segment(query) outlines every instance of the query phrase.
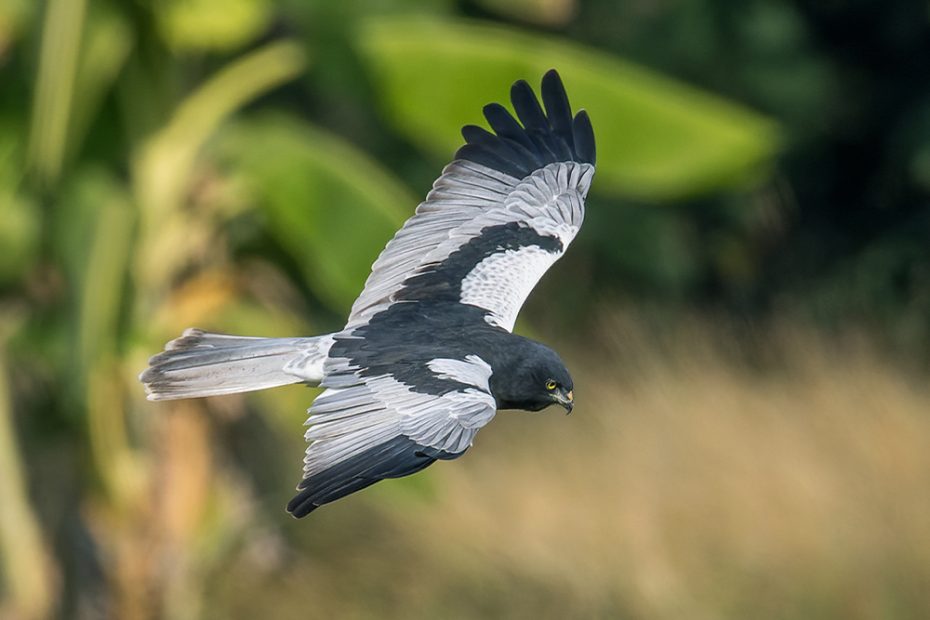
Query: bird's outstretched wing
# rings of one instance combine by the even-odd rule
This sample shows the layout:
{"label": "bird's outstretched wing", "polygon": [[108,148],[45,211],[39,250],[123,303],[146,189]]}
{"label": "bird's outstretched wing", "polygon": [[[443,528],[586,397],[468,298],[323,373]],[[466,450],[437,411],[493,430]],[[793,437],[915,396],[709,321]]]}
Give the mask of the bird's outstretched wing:
{"label": "bird's outstretched wing", "polygon": [[374,315],[398,301],[447,299],[484,308],[487,321],[511,331],[524,300],[548,268],[562,255],[582,224],[585,198],[594,173],[595,147],[592,126],[584,110],[573,117],[559,74],[552,70],[543,77],[541,91],[545,112],[527,82],[519,81],[512,86],[511,97],[519,122],[500,104],[488,104],[483,112],[495,134],[473,125],[462,129],[467,144],[458,150],[455,160],[446,167],[426,199],[381,253],[363,290],[353,306],[346,329],[367,323]]}
{"label": "bird's outstretched wing", "polygon": [[311,406],[306,439],[311,442],[305,457],[304,477],[287,508],[294,517],[302,517],[321,505],[331,502],[386,478],[397,478],[417,472],[439,459],[452,459],[461,455],[470,445],[475,435],[495,414],[495,402],[489,391],[490,366],[475,355],[464,360],[444,359],[429,360],[420,371],[432,386],[431,393],[416,391],[388,374],[362,378],[355,374],[343,374],[343,387],[329,388]]}
{"label": "bird's outstretched wing", "polygon": [[[287,509],[297,517],[383,479],[411,475],[439,459],[457,458],[470,446],[478,430],[493,418],[497,406],[489,385],[492,367],[455,338],[444,319],[468,316],[511,330],[523,301],[551,264],[560,257],[583,223],[584,200],[594,172],[594,139],[589,119],[583,111],[573,117],[558,73],[551,71],[542,80],[543,109],[529,85],[521,80],[513,85],[511,97],[519,122],[500,104],[485,106],[485,115],[496,135],[472,125],[462,129],[467,144],[461,148],[415,213],[383,251],[351,313],[345,330],[336,336],[324,368],[324,392],[309,409],[304,477]],[[419,311],[417,302],[448,302],[463,312],[444,313],[431,303],[428,311]],[[393,318],[372,321],[376,315]]]}

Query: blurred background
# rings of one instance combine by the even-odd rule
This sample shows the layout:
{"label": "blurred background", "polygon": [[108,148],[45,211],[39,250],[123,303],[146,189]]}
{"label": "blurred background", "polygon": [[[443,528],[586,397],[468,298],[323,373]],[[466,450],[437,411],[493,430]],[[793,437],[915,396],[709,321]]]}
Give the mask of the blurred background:
{"label": "blurred background", "polygon": [[[926,1],[672,0],[358,0],[347,2],[284,0],[2,0],[0,12],[0,618],[159,619],[501,617],[897,619],[930,617],[930,91],[930,5]],[[462,124],[481,123],[481,105],[505,99],[515,78],[537,82],[551,66],[560,70],[574,106],[589,109],[598,140],[598,167],[582,235],[532,295],[517,329],[561,350],[576,380],[576,415],[501,413],[465,457],[405,479],[382,483],[295,522],[282,510],[300,476],[304,413],[316,392],[297,385],[259,394],[166,404],[147,403],[135,377],[162,344],[188,326],[253,335],[317,334],[339,329],[379,250],[414,208],[459,144]]]}

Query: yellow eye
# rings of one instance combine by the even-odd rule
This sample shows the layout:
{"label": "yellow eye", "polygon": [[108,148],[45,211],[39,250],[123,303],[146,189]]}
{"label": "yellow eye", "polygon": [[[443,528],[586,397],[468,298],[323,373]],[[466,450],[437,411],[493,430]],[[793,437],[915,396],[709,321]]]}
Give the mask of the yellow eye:
{"label": "yellow eye", "polygon": [[551,379],[546,382],[545,386],[547,390],[551,391],[556,389],[557,385],[557,383]]}

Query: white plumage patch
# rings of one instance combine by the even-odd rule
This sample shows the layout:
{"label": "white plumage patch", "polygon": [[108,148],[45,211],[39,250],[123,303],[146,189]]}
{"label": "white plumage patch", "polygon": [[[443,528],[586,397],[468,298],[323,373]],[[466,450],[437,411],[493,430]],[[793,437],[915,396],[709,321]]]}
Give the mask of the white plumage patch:
{"label": "white plumage patch", "polygon": [[529,246],[514,250],[509,250],[489,256],[480,262],[463,280],[461,290],[461,302],[477,306],[492,312],[488,321],[511,332],[518,313],[528,295],[541,277],[556,260],[561,256],[561,252],[555,253],[544,250],[537,246]]}
{"label": "white plumage patch", "polygon": [[316,338],[312,345],[302,348],[299,355],[287,362],[283,369],[285,373],[292,375],[312,384],[317,384],[321,382],[324,376],[324,364],[327,359],[329,350],[334,342],[334,335],[330,334]]}
{"label": "white plumage patch", "polygon": [[468,355],[465,360],[438,358],[427,362],[427,367],[441,379],[451,380],[477,387],[483,390],[487,390],[492,370],[491,366],[477,355]]}

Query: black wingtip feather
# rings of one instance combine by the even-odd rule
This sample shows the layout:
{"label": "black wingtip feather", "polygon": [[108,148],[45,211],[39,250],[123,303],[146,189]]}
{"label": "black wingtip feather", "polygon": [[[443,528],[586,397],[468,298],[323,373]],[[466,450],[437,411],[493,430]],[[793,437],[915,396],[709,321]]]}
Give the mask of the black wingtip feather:
{"label": "black wingtip feather", "polygon": [[563,84],[557,72],[553,68],[544,75],[542,80],[541,93],[547,116],[555,134],[565,139],[569,147],[573,147],[574,143],[572,132],[572,116],[569,101]]}
{"label": "black wingtip feather", "polygon": [[575,145],[576,153],[581,161],[596,165],[596,144],[592,125],[588,114],[586,110],[580,110],[573,120],[572,129]]}
{"label": "black wingtip feather", "polygon": [[549,128],[549,123],[531,86],[525,80],[519,80],[512,85],[511,92],[511,101],[518,118],[525,128],[529,131],[537,130],[544,132]]}
{"label": "black wingtip feather", "polygon": [[535,148],[534,144],[529,138],[524,129],[510,113],[505,107],[498,103],[492,103],[484,106],[483,111],[484,115],[490,126],[496,133],[500,137],[508,139],[520,144],[529,149]]}
{"label": "black wingtip feather", "polygon": [[472,161],[517,178],[522,178],[528,175],[527,169],[523,162],[515,162],[506,157],[503,145],[496,145],[492,147],[472,142],[461,147],[457,153],[456,158]]}
{"label": "black wingtip feather", "polygon": [[494,134],[470,125],[462,129],[466,143],[456,154],[456,158],[475,162],[517,178],[523,178],[547,164],[563,161],[595,164],[595,144],[592,126],[586,113],[580,111],[573,120],[569,101],[562,81],[556,69],[551,69],[543,76],[541,88],[542,105],[530,85],[525,80],[519,80],[511,87],[511,100],[519,122],[500,104],[494,103],[484,106],[484,114]]}
{"label": "black wingtip feather", "polygon": [[481,127],[474,125],[464,125],[461,130],[461,134],[467,143],[478,143],[491,137],[492,139],[494,134]]}
{"label": "black wingtip feather", "polygon": [[472,125],[467,125],[462,128],[462,134],[467,143],[483,148],[492,153],[499,159],[503,159],[516,170],[523,170],[526,160],[538,162],[537,158],[533,151],[522,144],[508,138],[500,137],[480,127]]}

